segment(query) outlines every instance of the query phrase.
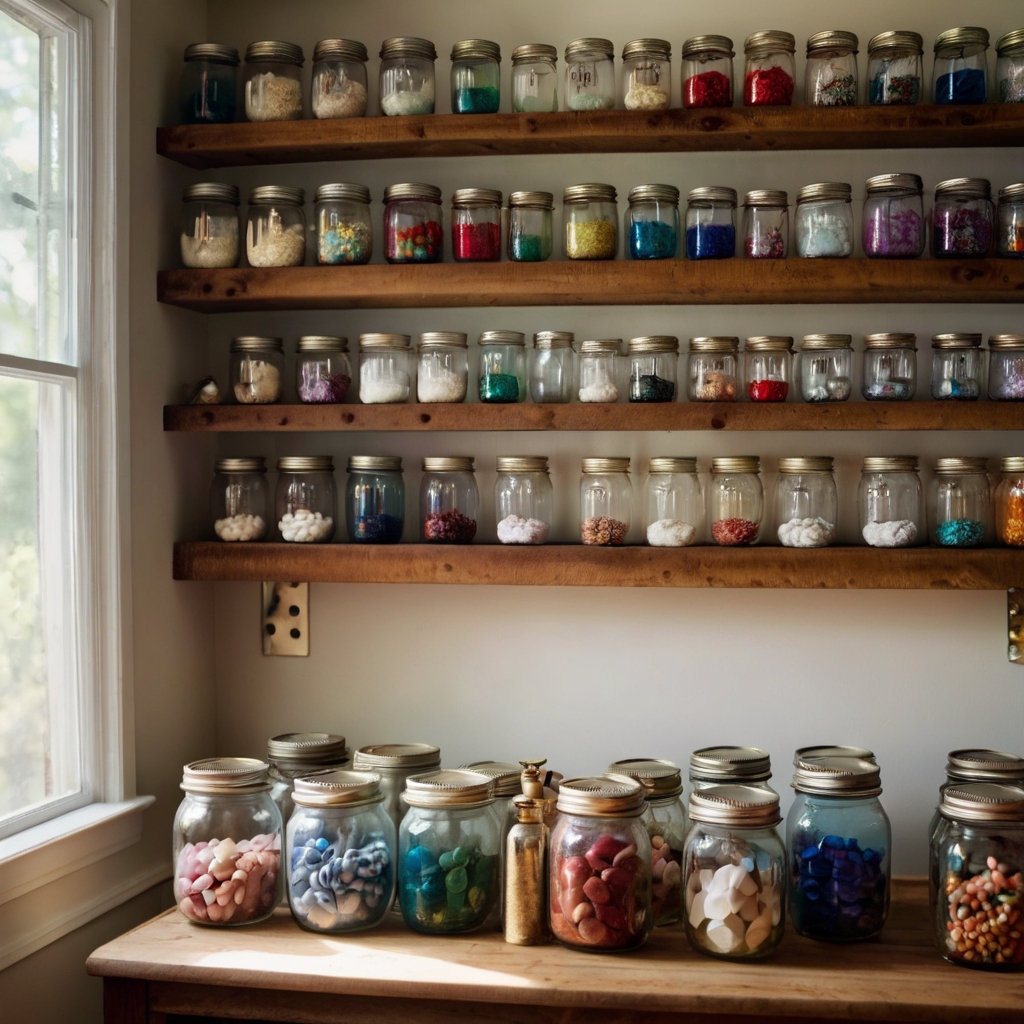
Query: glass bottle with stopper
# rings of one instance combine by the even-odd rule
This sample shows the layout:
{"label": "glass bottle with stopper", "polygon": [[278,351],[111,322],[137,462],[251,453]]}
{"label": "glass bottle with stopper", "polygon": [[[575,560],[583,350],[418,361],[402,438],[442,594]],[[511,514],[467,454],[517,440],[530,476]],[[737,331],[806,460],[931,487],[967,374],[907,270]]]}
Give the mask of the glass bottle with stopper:
{"label": "glass bottle with stopper", "polygon": [[522,761],[522,794],[513,798],[518,817],[507,838],[506,845],[503,921],[505,942],[520,945],[534,945],[550,942],[551,934],[548,922],[547,867],[549,831],[544,819],[551,810],[551,801],[545,797],[544,779],[540,770],[547,759]]}

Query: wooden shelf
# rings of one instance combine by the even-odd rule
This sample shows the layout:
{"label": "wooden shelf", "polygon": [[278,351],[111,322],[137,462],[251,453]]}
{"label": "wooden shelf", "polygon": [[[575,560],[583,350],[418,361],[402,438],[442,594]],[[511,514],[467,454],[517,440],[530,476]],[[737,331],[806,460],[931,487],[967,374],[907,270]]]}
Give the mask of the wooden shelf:
{"label": "wooden shelf", "polygon": [[157,152],[194,168],[394,158],[542,154],[936,148],[1021,145],[1024,134],[1024,110],[1012,103],[974,106],[860,106],[848,108],[776,107],[691,110],[674,109],[659,113],[616,111],[581,113],[404,116],[168,127],[157,130]]}

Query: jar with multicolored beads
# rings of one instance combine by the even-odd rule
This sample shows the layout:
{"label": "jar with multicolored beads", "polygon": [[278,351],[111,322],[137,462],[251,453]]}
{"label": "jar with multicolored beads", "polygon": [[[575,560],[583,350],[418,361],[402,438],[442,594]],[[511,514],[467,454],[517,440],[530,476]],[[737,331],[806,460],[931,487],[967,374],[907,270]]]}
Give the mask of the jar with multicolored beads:
{"label": "jar with multicolored beads", "polygon": [[999,189],[998,198],[996,248],[1000,256],[1012,258],[1024,258],[1024,181],[1005,186]]}
{"label": "jar with multicolored beads", "polygon": [[1000,479],[994,491],[994,506],[997,538],[1002,544],[1012,547],[1024,547],[1024,457],[1012,456],[1002,458],[1000,465]]}
{"label": "jar with multicolored beads", "polygon": [[924,252],[926,238],[923,202],[923,180],[916,174],[893,173],[873,176],[867,179],[862,224],[862,242],[865,255],[870,258],[917,258]]}
{"label": "jar with multicolored beads", "polygon": [[725,36],[713,35],[702,35],[685,40],[682,50],[682,100],[684,108],[720,108],[733,106],[733,60],[735,53],[732,40]]}
{"label": "jar with multicolored beads", "polygon": [[1002,334],[989,337],[989,359],[988,398],[997,401],[1024,401],[1024,334]]}
{"label": "jar with multicolored beads", "polygon": [[992,504],[986,458],[963,457],[959,458],[940,458],[935,463],[934,474],[929,486],[929,500],[931,539],[938,546],[959,548],[978,547],[989,543],[992,535]]}
{"label": "jar with multicolored beads", "polygon": [[367,264],[372,256],[372,231],[370,215],[370,193],[368,187],[358,184],[338,183],[318,186],[315,195],[315,213],[317,236],[317,261],[319,265]]}
{"label": "jar with multicolored beads", "polygon": [[917,358],[916,335],[896,332],[865,335],[862,394],[865,399],[871,401],[909,401],[915,396],[917,381]]}
{"label": "jar with multicolored beads", "polygon": [[1003,103],[1024,103],[1024,29],[1019,28],[1005,33],[997,40],[996,47],[997,56],[996,71],[996,81],[998,100]]}
{"label": "jar with multicolored beads", "polygon": [[885,31],[871,38],[868,45],[868,102],[872,105],[911,105],[919,103],[922,95],[923,63],[923,39],[920,34],[910,31]]}
{"label": "jar with multicolored beads", "polygon": [[983,372],[984,360],[981,334],[953,333],[934,335],[932,341],[933,356],[932,361],[931,393],[935,400],[976,401],[982,393],[984,380]]}
{"label": "jar with multicolored beads", "polygon": [[712,541],[721,546],[749,546],[758,543],[764,512],[764,494],[760,474],[760,457],[736,457],[719,457],[712,460],[711,479],[707,492],[707,517]]}
{"label": "jar with multicolored beads", "polygon": [[960,258],[965,257],[982,258],[988,255],[992,244],[995,215],[991,197],[990,181],[982,178],[957,178],[944,181],[936,185],[934,193],[935,199],[931,215],[933,255],[938,258]]}
{"label": "jar with multicolored beads", "polygon": [[858,73],[857,66],[858,38],[854,33],[843,31],[824,31],[813,34],[807,41],[805,84],[806,102],[812,107],[856,106],[858,94]]}
{"label": "jar with multicolored beads", "polygon": [[933,84],[934,100],[936,104],[974,105],[986,103],[988,97],[987,80],[987,52],[989,45],[989,34],[986,29],[978,27],[962,27],[944,31],[936,38],[934,46]]}
{"label": "jar with multicolored beads", "polygon": [[793,100],[795,80],[795,37],[789,32],[771,30],[751,34],[745,42],[744,106],[790,106]]}
{"label": "jar with multicolored beads", "polygon": [[385,209],[384,214],[385,255],[388,263],[435,263],[443,261],[443,240],[441,190],[433,185],[418,183],[402,183],[388,186],[384,194]]}
{"label": "jar with multicolored beads", "polygon": [[788,253],[789,228],[788,197],[784,190],[754,190],[746,193],[743,205],[744,209],[743,225],[745,254],[748,258],[761,259],[784,259]]}

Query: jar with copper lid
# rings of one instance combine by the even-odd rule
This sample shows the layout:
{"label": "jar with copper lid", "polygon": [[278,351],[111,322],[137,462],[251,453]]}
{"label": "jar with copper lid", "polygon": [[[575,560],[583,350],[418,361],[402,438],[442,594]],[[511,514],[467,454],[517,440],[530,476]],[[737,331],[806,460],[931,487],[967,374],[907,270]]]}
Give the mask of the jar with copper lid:
{"label": "jar with copper lid", "polygon": [[413,370],[413,356],[410,336],[402,334],[370,333],[359,335],[360,369],[359,399],[364,404],[389,404],[404,403],[409,400]]}
{"label": "jar with copper lid", "polygon": [[690,754],[688,779],[695,791],[718,785],[733,784],[767,789],[774,793],[768,782],[772,775],[770,757],[768,753],[758,748],[737,746],[713,746],[695,750]]}
{"label": "jar with copper lid", "polygon": [[689,339],[687,379],[687,392],[690,402],[736,402],[741,383],[739,348],[739,337],[700,337]]}
{"label": "jar with copper lid", "polygon": [[806,101],[809,106],[830,107],[856,105],[858,96],[858,71],[857,67],[858,39],[854,33],[843,31],[822,31],[814,34],[807,39],[805,82]]}
{"label": "jar with copper lid", "polygon": [[996,72],[996,86],[999,103],[1024,103],[1024,29],[1019,28],[1005,33],[997,40],[995,48],[997,53]]}
{"label": "jar with copper lid", "polygon": [[482,39],[469,39],[454,43],[451,53],[451,109],[454,114],[478,114],[497,113],[500,105],[500,71],[501,53],[498,43]]}
{"label": "jar with copper lid", "polygon": [[501,217],[502,193],[498,190],[474,188],[457,189],[452,197],[451,217],[452,251],[455,261],[494,262],[501,259]]}
{"label": "jar with copper lid", "polygon": [[313,70],[311,88],[311,104],[314,117],[318,119],[333,119],[359,117],[365,116],[367,108],[367,70],[368,53],[365,44],[357,41],[341,39],[323,39],[316,43],[313,54]]}
{"label": "jar with copper lid", "polygon": [[368,263],[372,255],[372,231],[370,215],[370,191],[364,185],[350,183],[334,183],[318,186],[315,195],[315,214],[317,238],[317,262],[321,265],[359,265]]}
{"label": "jar with copper lid", "polygon": [[277,465],[278,477],[275,502],[277,526],[282,541],[297,543],[326,543],[333,539],[337,517],[337,497],[332,456],[279,457]]}
{"label": "jar with copper lid", "polygon": [[992,244],[995,214],[991,198],[990,181],[982,178],[956,178],[937,183],[934,192],[934,204],[931,212],[932,232],[932,254],[937,258],[982,258],[988,255]]}
{"label": "jar with copper lid", "polygon": [[671,101],[671,44],[666,40],[654,38],[642,38],[628,42],[622,49],[622,96],[624,109],[635,111],[655,111],[667,109]]}
{"label": "jar with copper lid", "polygon": [[691,189],[688,194],[685,222],[687,258],[693,260],[730,258],[735,256],[735,221],[737,194],[735,190],[727,187],[710,186]]}
{"label": "jar with copper lid", "polygon": [[542,331],[534,334],[534,346],[530,356],[529,391],[532,401],[536,403],[567,403],[571,401],[575,377],[574,368],[573,333],[564,331]]}
{"label": "jar with copper lid", "polygon": [[239,404],[273,404],[281,399],[284,368],[283,340],[279,338],[248,336],[240,336],[232,339],[230,346],[229,379],[234,400]]}
{"label": "jar with copper lid", "polygon": [[579,349],[579,401],[585,403],[611,403],[619,401],[621,378],[621,339],[589,339],[582,342]]}
{"label": "jar with copper lid", "polygon": [[917,378],[917,360],[916,335],[907,333],[880,333],[865,336],[862,391],[863,397],[870,401],[907,401],[913,399],[916,392]]}
{"label": "jar with copper lid", "polygon": [[891,457],[869,457],[864,459],[858,494],[861,533],[866,543],[874,547],[889,548],[913,546],[925,542],[925,521],[921,483],[918,473],[918,458],[913,456],[895,456]]}
{"label": "jar with copper lid", "polygon": [[630,339],[628,345],[629,373],[629,402],[634,403],[663,403],[675,401],[678,370],[678,339],[670,336],[645,336]]}
{"label": "jar with copper lid", "polygon": [[1000,479],[994,491],[994,504],[997,538],[1002,544],[1013,547],[1024,547],[1024,457],[1004,457],[1000,464]]}
{"label": "jar with copper lid", "polygon": [[346,526],[349,540],[354,543],[398,543],[403,536],[405,517],[405,490],[401,457],[351,455],[347,466],[348,478],[345,497]]}
{"label": "jar with copper lid", "polygon": [[986,29],[977,27],[962,27],[944,31],[937,36],[934,44],[933,87],[935,103],[965,105],[986,103],[988,97],[987,82],[987,52],[989,45],[989,34]]}
{"label": "jar with copper lid", "polygon": [[443,239],[441,197],[440,189],[432,185],[420,183],[401,183],[387,186],[384,195],[385,208],[383,221],[385,254],[388,263],[441,263],[443,256]]}
{"label": "jar with copper lid", "polygon": [[431,41],[417,37],[393,37],[384,40],[380,52],[379,93],[382,113],[387,116],[418,115],[433,114],[435,110],[435,62],[437,57],[436,48]]}
{"label": "jar with copper lid", "polygon": [[302,189],[282,186],[260,186],[250,190],[246,234],[246,254],[249,265],[256,268],[302,266],[305,258],[306,224],[303,208],[305,194]]}
{"label": "jar with copper lid", "polygon": [[721,546],[748,546],[758,543],[764,512],[764,497],[760,474],[760,460],[757,456],[716,457],[712,461],[712,476],[707,492],[707,516],[712,541]]}
{"label": "jar with copper lid", "polygon": [[795,80],[795,37],[789,32],[770,30],[751,34],[745,41],[744,106],[766,105],[773,106],[790,106],[793,100]]}
{"label": "jar with copper lid", "polygon": [[618,240],[617,192],[613,186],[599,183],[586,183],[565,188],[563,196],[563,250],[566,258],[584,260],[613,260],[617,254]]}
{"label": "jar with copper lid", "polygon": [[179,94],[182,124],[215,124],[232,123],[236,117],[236,77],[240,60],[238,51],[230,46],[214,43],[196,43],[186,46],[184,53],[184,67],[181,74]]}
{"label": "jar with copper lid", "polygon": [[465,400],[468,388],[468,342],[466,334],[458,332],[426,332],[419,335],[417,374],[417,399],[420,403],[433,404],[461,403]]}
{"label": "jar with copper lid", "polygon": [[751,400],[757,402],[785,402],[788,396],[792,376],[793,342],[792,337],[772,336],[760,336],[745,339],[745,376],[748,394]]}
{"label": "jar with copper lid", "polygon": [[632,518],[632,487],[629,474],[630,462],[629,458],[611,457],[607,458],[587,458],[582,460],[582,474],[580,486],[580,523],[582,544],[595,546],[621,546],[625,544]]}
{"label": "jar with copper lid", "polygon": [[407,809],[403,799],[407,779],[411,776],[439,769],[441,762],[441,753],[439,748],[433,745],[421,743],[369,744],[355,751],[352,761],[352,769],[377,774],[381,779],[381,789],[384,799],[384,808],[397,830]]}
{"label": "jar with copper lid", "polygon": [[268,776],[272,785],[270,794],[281,814],[282,820],[286,825],[294,809],[292,794],[295,780],[303,776],[348,768],[351,761],[344,736],[321,732],[280,734],[268,740]]}
{"label": "jar with copper lid", "polygon": [[920,34],[910,31],[885,31],[872,37],[868,45],[868,102],[873,105],[912,105],[920,102],[922,95],[923,65],[923,39]]}
{"label": "jar with copper lid", "polygon": [[516,262],[541,262],[550,258],[553,246],[553,220],[554,198],[552,193],[536,191],[516,191],[509,194],[507,251],[509,260]]}
{"label": "jar with copper lid", "polygon": [[684,108],[726,108],[733,106],[733,60],[735,53],[732,40],[727,37],[718,35],[701,35],[685,40],[682,50],[682,104]]}
{"label": "jar with copper lid", "polygon": [[649,545],[657,547],[682,547],[702,542],[704,538],[704,498],[697,470],[697,459],[692,457],[652,457],[649,462],[648,476],[645,484],[646,500],[646,538]]}
{"label": "jar with copper lid", "polygon": [[505,456],[496,459],[495,508],[497,537],[501,544],[541,544],[547,541],[554,519],[554,507],[553,490],[549,475],[548,456]]}
{"label": "jar with copper lid", "polygon": [[220,540],[230,542],[250,542],[265,539],[270,521],[270,508],[265,461],[263,457],[221,459],[217,461],[210,496],[210,511],[214,533]]}
{"label": "jar with copper lid", "polygon": [[851,256],[853,251],[854,223],[852,208],[852,189],[848,183],[824,182],[806,186],[800,189],[796,201],[795,230],[797,255],[803,258],[845,258]]}
{"label": "jar with copper lid", "polygon": [[300,402],[316,404],[338,404],[344,402],[351,385],[352,370],[348,352],[348,339],[343,337],[307,335],[299,338],[297,348],[296,373],[296,389]]}
{"label": "jar with copper lid", "polygon": [[788,196],[784,190],[754,190],[746,193],[744,201],[744,251],[747,258],[764,259],[784,259],[788,253],[789,229]]}
{"label": "jar with copper lid", "polygon": [[838,512],[838,498],[833,473],[833,457],[814,456],[810,457],[788,457],[779,459],[779,473],[775,493],[775,516],[778,540],[784,547],[817,548],[831,545],[835,541]]}
{"label": "jar with copper lid", "polygon": [[979,398],[983,389],[984,352],[981,347],[983,335],[959,333],[934,335],[932,341],[933,356],[932,361],[931,390],[932,397],[937,400],[948,400],[973,401]]}
{"label": "jar with copper lid", "polygon": [[629,207],[626,218],[629,258],[637,260],[673,259],[677,254],[680,222],[678,206],[680,193],[676,186],[655,184],[638,186],[632,189],[628,196]]}
{"label": "jar with copper lid", "polygon": [[525,401],[527,390],[525,335],[521,332],[502,330],[483,331],[479,338],[479,397],[481,402],[503,404]]}
{"label": "jar with copper lid", "polygon": [[1001,187],[998,194],[997,225],[997,237],[996,248],[1000,256],[1017,259],[1024,258],[1024,181]]}
{"label": "jar with copper lid", "polygon": [[830,334],[805,335],[801,346],[800,365],[801,394],[805,402],[814,403],[847,401],[852,392],[852,339],[850,335]]}
{"label": "jar with copper lid", "polygon": [[922,179],[916,174],[897,173],[877,175],[867,179],[863,211],[862,242],[865,255],[870,258],[915,258],[921,256],[925,247],[925,228]]}
{"label": "jar with copper lid", "polygon": [[558,108],[557,67],[557,48],[547,44],[522,44],[512,51],[511,93],[512,97],[512,112],[519,113],[557,112]]}
{"label": "jar with copper lid", "polygon": [[570,42],[565,48],[565,109],[569,111],[588,111],[613,109],[615,105],[614,45],[609,39],[596,37],[585,37]]}
{"label": "jar with copper lid", "polygon": [[420,508],[423,541],[439,543],[470,543],[476,535],[479,511],[479,494],[474,473],[474,460],[470,457],[429,457],[423,459],[423,473],[420,490]]}
{"label": "jar with copper lid", "polygon": [[259,41],[248,44],[245,56],[244,93],[246,118],[254,122],[301,120],[303,113],[301,71],[304,61],[303,51],[297,44],[281,41]]}
{"label": "jar with copper lid", "polygon": [[961,548],[982,546],[991,542],[993,531],[993,506],[987,470],[987,458],[964,457],[938,459],[935,464],[934,475],[929,485],[929,503],[932,541],[939,546]]}
{"label": "jar with copper lid", "polygon": [[182,265],[187,268],[231,268],[237,265],[240,253],[239,230],[239,212],[240,196],[237,186],[213,182],[205,182],[187,186],[183,193],[180,247]]}

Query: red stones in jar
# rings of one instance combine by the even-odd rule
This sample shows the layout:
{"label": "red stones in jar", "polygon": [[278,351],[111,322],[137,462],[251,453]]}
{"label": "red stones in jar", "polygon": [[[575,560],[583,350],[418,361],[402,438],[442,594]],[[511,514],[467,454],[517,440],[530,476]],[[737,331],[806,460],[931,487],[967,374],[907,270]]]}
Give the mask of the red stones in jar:
{"label": "red stones in jar", "polygon": [[765,31],[752,34],[745,42],[744,106],[790,106],[793,100],[795,72],[795,38],[791,33],[779,31]]}

